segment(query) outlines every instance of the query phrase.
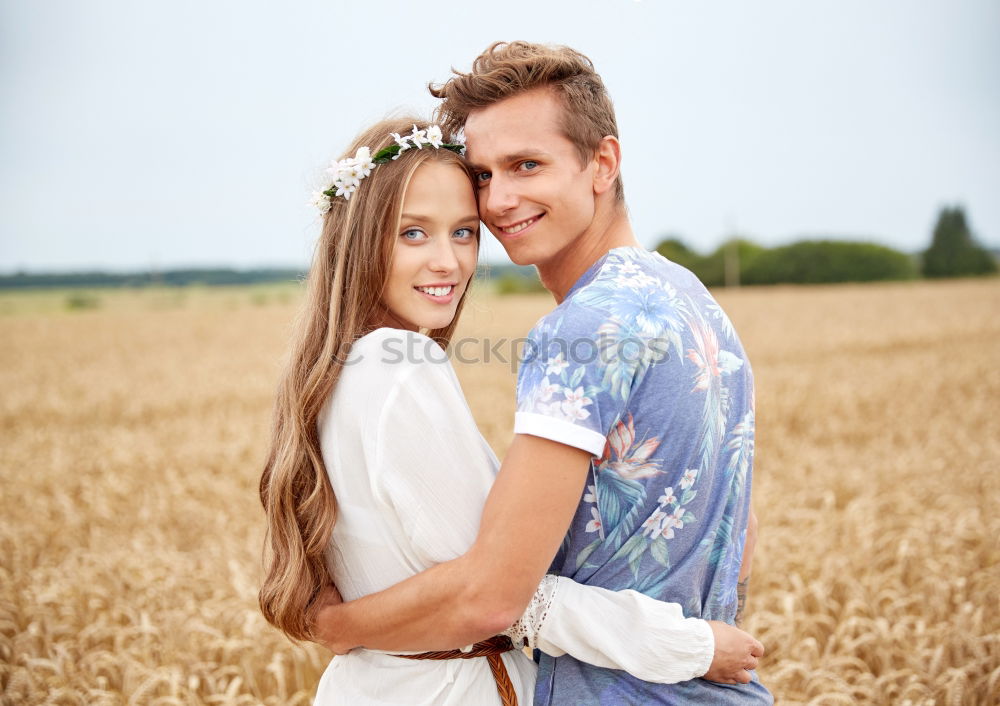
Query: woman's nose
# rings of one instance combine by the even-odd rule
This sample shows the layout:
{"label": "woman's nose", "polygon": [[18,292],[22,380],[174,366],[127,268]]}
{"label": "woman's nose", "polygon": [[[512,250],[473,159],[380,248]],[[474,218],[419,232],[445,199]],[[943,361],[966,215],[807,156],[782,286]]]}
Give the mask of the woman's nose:
{"label": "woman's nose", "polygon": [[445,238],[437,238],[433,246],[432,255],[429,265],[430,269],[436,272],[451,272],[457,270],[459,265],[454,243],[450,237]]}

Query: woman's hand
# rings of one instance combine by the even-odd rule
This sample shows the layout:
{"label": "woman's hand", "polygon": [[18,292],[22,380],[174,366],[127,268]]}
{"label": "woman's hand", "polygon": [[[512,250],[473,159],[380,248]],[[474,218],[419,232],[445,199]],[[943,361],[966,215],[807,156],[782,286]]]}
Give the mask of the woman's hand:
{"label": "woman's hand", "polygon": [[729,624],[718,621],[707,621],[713,632],[715,640],[715,652],[710,668],[702,678],[712,681],[729,684],[748,683],[752,680],[749,671],[757,667],[759,658],[764,655],[764,646],[749,634]]}

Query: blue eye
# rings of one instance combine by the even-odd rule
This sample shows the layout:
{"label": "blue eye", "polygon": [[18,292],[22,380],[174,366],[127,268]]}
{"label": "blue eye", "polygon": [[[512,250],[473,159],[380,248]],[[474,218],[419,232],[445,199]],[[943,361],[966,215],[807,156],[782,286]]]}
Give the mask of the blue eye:
{"label": "blue eye", "polygon": [[476,174],[475,177],[477,184],[484,185],[489,182],[491,176],[490,172],[483,171]]}
{"label": "blue eye", "polygon": [[401,233],[401,237],[408,240],[417,240],[421,239],[426,236],[421,230],[413,228],[414,229],[408,229]]}
{"label": "blue eye", "polygon": [[460,239],[469,239],[475,237],[475,231],[471,228],[466,227],[458,229],[454,232],[453,236]]}
{"label": "blue eye", "polygon": [[537,162],[531,160],[527,160],[520,164],[521,169],[526,171],[535,169],[539,166]]}

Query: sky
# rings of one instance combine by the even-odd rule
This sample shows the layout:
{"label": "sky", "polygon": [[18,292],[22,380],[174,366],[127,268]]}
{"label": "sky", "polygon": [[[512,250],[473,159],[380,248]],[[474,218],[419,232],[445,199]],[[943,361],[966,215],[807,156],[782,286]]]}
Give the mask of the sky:
{"label": "sky", "polygon": [[[937,212],[945,205],[962,204],[981,243],[1000,247],[1000,4],[994,0],[722,0],[698,3],[669,0],[506,0],[502,2],[262,1],[8,0],[0,2],[0,272],[159,269],[182,266],[306,266],[319,231],[319,219],[307,200],[323,169],[366,124],[401,111],[428,116],[435,104],[425,87],[467,67],[492,41],[517,39],[569,45],[592,58],[615,103],[623,149],[623,176],[632,224],[640,241],[651,248],[669,233],[706,253],[735,233],[771,246],[810,236],[870,240],[911,252],[927,247]],[[487,234],[481,257],[492,262],[508,262],[501,248]]]}

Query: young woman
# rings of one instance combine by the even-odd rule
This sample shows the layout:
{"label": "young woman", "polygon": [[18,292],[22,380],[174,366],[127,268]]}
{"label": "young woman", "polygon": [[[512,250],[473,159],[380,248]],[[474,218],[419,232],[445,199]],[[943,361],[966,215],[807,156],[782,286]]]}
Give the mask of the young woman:
{"label": "young woman", "polygon": [[[260,605],[267,620],[294,639],[310,639],[308,615],[331,578],[346,601],[378,591],[439,563],[462,555],[475,540],[482,508],[499,463],[478,431],[444,350],[453,332],[477,262],[479,223],[471,176],[455,145],[443,144],[440,129],[418,120],[380,122],[358,137],[345,158],[332,166],[330,188],[315,197],[325,219],[291,356],[277,395],[270,451],[259,488],[268,524]],[[653,600],[633,591],[611,592],[547,575],[523,617],[504,636],[476,644],[472,650],[406,654],[359,649],[333,659],[319,683],[316,704],[531,704],[536,666],[518,647],[525,643],[556,655],[567,653],[594,664],[626,670],[644,680],[668,682],[704,675],[713,659],[713,625],[683,617],[678,606]],[[642,626],[641,635],[624,629],[626,624]]]}

